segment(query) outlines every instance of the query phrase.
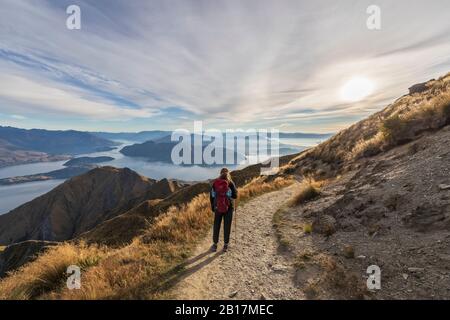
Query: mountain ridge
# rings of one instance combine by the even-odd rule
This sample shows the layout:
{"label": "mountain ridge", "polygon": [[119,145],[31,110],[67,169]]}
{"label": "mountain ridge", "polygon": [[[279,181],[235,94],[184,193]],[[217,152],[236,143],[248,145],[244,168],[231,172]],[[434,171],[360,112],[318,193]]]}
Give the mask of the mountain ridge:
{"label": "mountain ridge", "polygon": [[26,240],[39,240],[60,241],[69,240],[89,230],[104,221],[122,213],[146,199],[151,199],[159,197],[165,197],[179,187],[177,183],[166,180],[157,181],[140,175],[127,168],[121,169],[110,167],[98,167],[80,176],[74,177],[60,185],[48,193],[33,200],[5,214],[0,217],[0,243],[5,244],[17,243]]}

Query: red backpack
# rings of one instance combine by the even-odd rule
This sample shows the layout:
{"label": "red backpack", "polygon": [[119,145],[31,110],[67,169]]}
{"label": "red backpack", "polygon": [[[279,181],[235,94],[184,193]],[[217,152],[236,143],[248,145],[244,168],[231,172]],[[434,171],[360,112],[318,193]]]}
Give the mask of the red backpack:
{"label": "red backpack", "polygon": [[215,198],[216,210],[220,213],[227,213],[230,206],[230,201],[227,196],[227,192],[229,188],[229,184],[227,180],[223,179],[216,179],[213,184],[213,187],[216,195]]}

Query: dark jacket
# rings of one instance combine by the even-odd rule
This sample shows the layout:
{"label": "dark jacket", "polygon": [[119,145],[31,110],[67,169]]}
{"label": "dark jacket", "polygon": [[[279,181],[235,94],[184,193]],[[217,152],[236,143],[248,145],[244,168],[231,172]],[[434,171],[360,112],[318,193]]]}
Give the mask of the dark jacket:
{"label": "dark jacket", "polygon": [[[238,195],[237,189],[234,183],[233,182],[229,182],[229,188],[231,191],[231,198],[233,199],[237,199],[237,195]],[[216,191],[214,189],[214,182],[213,182],[211,187],[210,194],[210,202],[212,211],[215,211],[215,206],[214,201],[215,201],[212,195],[212,191]],[[229,210],[233,211],[233,201],[230,201],[230,208]]]}

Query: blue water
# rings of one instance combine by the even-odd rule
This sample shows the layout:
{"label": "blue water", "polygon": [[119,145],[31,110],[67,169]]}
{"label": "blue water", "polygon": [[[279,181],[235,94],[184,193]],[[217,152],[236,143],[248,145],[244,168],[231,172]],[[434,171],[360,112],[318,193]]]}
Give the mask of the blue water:
{"label": "blue water", "polygon": [[29,182],[31,183],[20,184],[9,186],[0,186],[0,214],[3,214],[41,195],[42,195],[51,190],[64,181],[62,180],[48,180],[50,181]]}
{"label": "blue water", "polygon": [[63,168],[63,165],[67,160],[64,161],[46,162],[28,164],[13,166],[2,168],[0,168],[0,179],[4,178],[34,174],[39,173],[43,173]]}
{"label": "blue water", "polygon": [[[197,166],[189,167],[178,166],[166,163],[153,163],[142,159],[127,157],[118,152],[122,147],[134,143],[129,141],[121,141],[122,145],[115,150],[81,155],[79,156],[109,156],[115,158],[115,160],[101,164],[120,168],[127,167],[137,172],[142,175],[155,179],[169,178],[190,181],[199,181],[214,178],[217,174],[218,168],[214,167],[201,167]],[[6,213],[15,208],[51,190],[65,180],[51,180],[49,181],[35,182],[20,184],[9,186],[0,186],[0,215]],[[63,168],[63,164],[67,161],[58,161],[56,162],[35,163],[8,167],[0,169],[0,178],[5,178],[10,177],[42,173]],[[281,142],[286,144],[309,147],[315,145],[319,142],[313,139],[282,139]]]}

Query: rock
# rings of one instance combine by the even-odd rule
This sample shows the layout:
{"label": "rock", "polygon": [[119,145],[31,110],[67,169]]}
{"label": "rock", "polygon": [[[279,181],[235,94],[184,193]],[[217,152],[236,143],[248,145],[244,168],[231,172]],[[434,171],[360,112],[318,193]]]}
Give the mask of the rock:
{"label": "rock", "polygon": [[408,275],[408,274],[403,273],[402,276],[405,280],[407,280],[409,276]]}
{"label": "rock", "polygon": [[366,259],[366,256],[362,255],[358,255],[356,258],[356,259],[360,259],[361,260]]}
{"label": "rock", "polygon": [[315,232],[329,236],[335,233],[336,231],[336,219],[333,217],[329,215],[319,215],[314,221],[312,225],[312,230]]}
{"label": "rock", "polygon": [[286,272],[288,269],[289,268],[283,265],[273,265],[272,268],[273,271],[276,272]]}
{"label": "rock", "polygon": [[407,269],[409,270],[408,271],[412,273],[419,273],[424,271],[424,268],[411,267]]}
{"label": "rock", "polygon": [[230,293],[228,297],[230,298],[234,298],[238,293],[238,291],[234,291]]}
{"label": "rock", "polygon": [[420,93],[426,91],[428,89],[427,82],[423,82],[425,83],[419,83],[414,85],[409,88],[409,94]]}
{"label": "rock", "polygon": [[344,257],[348,258],[349,259],[353,259],[355,256],[355,252],[353,246],[349,245],[345,245],[347,246],[344,246],[343,251]]}
{"label": "rock", "polygon": [[443,191],[445,190],[449,190],[450,189],[450,185],[446,184],[439,184],[439,189]]}

